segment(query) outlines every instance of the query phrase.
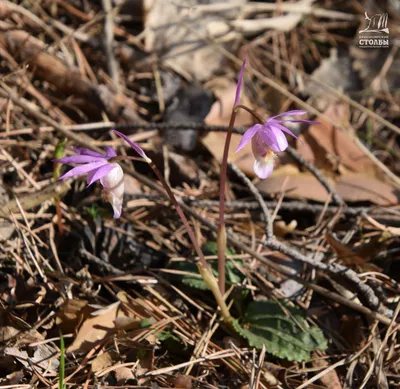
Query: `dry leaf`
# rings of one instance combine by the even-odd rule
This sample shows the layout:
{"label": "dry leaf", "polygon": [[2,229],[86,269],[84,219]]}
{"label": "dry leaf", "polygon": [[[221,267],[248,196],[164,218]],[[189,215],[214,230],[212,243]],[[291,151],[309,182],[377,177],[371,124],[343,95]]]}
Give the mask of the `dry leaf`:
{"label": "dry leaf", "polygon": [[[200,81],[209,79],[212,74],[220,69],[224,58],[223,54],[216,51],[212,45],[203,44],[202,40],[220,34],[220,23],[211,22],[222,22],[228,19],[236,18],[237,10],[228,9],[217,13],[213,12],[203,13],[195,7],[205,2],[198,0],[180,0],[176,2],[145,0],[144,4],[145,16],[145,47],[147,52],[157,52],[162,50],[165,56],[163,63],[178,72]],[[244,4],[247,0],[231,0],[229,4]],[[233,45],[231,40],[228,45]],[[187,53],[191,55],[181,55]]]}
{"label": "dry leaf", "polygon": [[17,347],[10,347],[5,349],[5,355],[11,356],[15,358],[24,366],[29,369],[31,368],[30,361],[34,364],[36,369],[53,373],[57,373],[59,365],[59,360],[54,357],[56,354],[56,350],[50,346],[45,344],[35,346],[34,356],[30,357],[26,350],[21,350]]}
{"label": "dry leaf", "polygon": [[93,309],[88,306],[88,302],[83,300],[74,300],[70,299],[65,302],[58,313],[57,312],[56,323],[63,333],[70,333],[75,332],[77,328],[88,316]]}
{"label": "dry leaf", "polygon": [[297,220],[292,220],[288,225],[285,221],[282,220],[274,222],[273,226],[275,235],[280,238],[284,238],[286,235],[294,232],[297,226]]}
{"label": "dry leaf", "polygon": [[[217,99],[212,106],[210,111],[204,120],[205,124],[210,125],[227,125],[230,119],[234,102],[236,90],[236,83],[225,79],[220,79],[218,83],[213,80],[214,84],[209,84],[210,87]],[[237,113],[235,121],[235,126],[247,126],[253,125],[254,119],[250,113],[240,108]],[[241,99],[241,103],[246,105],[246,97],[243,92]]]}
{"label": "dry leaf", "polygon": [[270,194],[276,194],[280,193],[286,180],[285,189],[285,196],[292,198],[304,198],[316,201],[325,202],[328,198],[328,194],[326,190],[318,180],[314,176],[309,173],[302,173],[297,170],[297,174],[294,170],[288,174],[283,174],[283,172],[287,170],[286,166],[274,172],[267,180],[262,180],[257,186],[260,191]]}
{"label": "dry leaf", "polygon": [[[237,134],[233,134],[231,140],[228,158],[229,162],[235,163],[243,172],[249,176],[254,177],[253,164],[254,166],[254,158],[250,146],[248,149],[247,147],[241,150],[236,154],[235,151],[239,144],[241,139],[241,135]],[[203,144],[207,147],[217,161],[221,163],[222,159],[224,146],[226,137],[226,133],[210,132],[202,140]]]}
{"label": "dry leaf", "polygon": [[348,174],[341,176],[336,185],[337,192],[342,196],[345,201],[352,202],[368,201],[383,206],[394,205],[398,204],[399,200],[393,187],[375,178],[368,176],[352,174]]}
{"label": "dry leaf", "polygon": [[120,305],[119,301],[113,304],[112,304],[107,307],[92,313],[91,317],[84,322],[72,344],[68,347],[67,351],[68,353],[77,352],[87,352],[98,344],[115,331],[115,321]]}
{"label": "dry leaf", "polygon": [[357,253],[339,241],[331,234],[325,234],[325,238],[328,243],[333,249],[337,253],[338,259],[342,260],[345,264],[349,265],[353,265],[355,264],[360,265],[364,265],[366,261],[366,258],[363,258],[357,255]]}
{"label": "dry leaf", "polygon": [[122,366],[114,370],[114,372],[116,381],[117,381],[117,385],[124,385],[128,382],[127,381],[135,379],[135,377],[132,371],[132,369],[124,366]]}
{"label": "dry leaf", "polygon": [[[341,384],[337,373],[336,370],[332,370],[325,374],[320,378],[320,382],[328,389],[342,389],[342,385]],[[318,358],[318,356],[315,357],[317,358],[313,358],[312,364],[316,369],[321,370],[326,368],[330,365],[328,361],[326,359],[322,358]]]}
{"label": "dry leaf", "polygon": [[[257,186],[259,190],[265,193],[272,194],[280,193],[285,183],[285,196],[291,198],[307,199],[320,202],[326,202],[329,196],[327,191],[323,186],[311,173],[305,172],[301,172],[291,169],[288,173],[288,165],[285,165],[278,169],[269,177],[265,180],[261,181]],[[331,179],[329,180],[336,190],[346,202],[355,202],[368,201],[382,206],[389,205],[394,205],[398,203],[398,199],[393,188],[387,184],[375,178],[354,174],[347,174],[340,177],[336,183]]]}
{"label": "dry leaf", "polygon": [[[310,126],[305,134],[301,137],[304,143],[298,142],[298,150],[301,155],[321,169],[332,170],[340,169],[343,172],[349,171],[378,177],[379,172],[375,165],[345,132],[321,118],[316,118],[321,124]],[[349,124],[350,114],[348,106],[344,104],[332,104],[325,110],[324,114],[339,124]],[[307,147],[311,148],[312,155]],[[308,147],[303,144],[307,143]]]}
{"label": "dry leaf", "polygon": [[317,104],[327,104],[333,100],[338,100],[338,98],[332,94],[328,93],[325,87],[320,84],[319,82],[344,92],[353,90],[359,90],[360,87],[357,75],[352,68],[352,59],[347,55],[338,55],[337,47],[330,50],[330,57],[322,60],[320,65],[312,74],[312,78],[306,83],[304,92],[314,97]]}
{"label": "dry leaf", "polygon": [[376,237],[372,238],[369,242],[356,249],[352,249],[337,240],[334,236],[330,234],[325,235],[326,240],[336,253],[339,259],[347,265],[357,265],[366,270],[377,271],[381,271],[375,264],[367,263],[373,259],[375,255],[383,249],[385,245],[385,240]]}
{"label": "dry leaf", "polygon": [[58,353],[56,349],[47,344],[41,344],[35,347],[34,355],[30,360],[35,363],[35,367],[41,367],[45,371],[49,372],[54,373],[58,372],[59,364],[59,360],[54,356]]}
{"label": "dry leaf", "polygon": [[18,370],[16,371],[15,371],[6,376],[8,386],[9,385],[16,385],[20,383],[23,379],[25,375],[24,371],[22,370]]}
{"label": "dry leaf", "polygon": [[113,365],[113,358],[109,352],[103,352],[105,353],[98,354],[92,362],[91,365],[91,370],[95,373]]}
{"label": "dry leaf", "polygon": [[4,351],[4,355],[9,356],[11,356],[15,358],[24,366],[28,368],[29,366],[28,360],[29,356],[27,352],[24,350],[20,350],[19,348],[15,347],[7,347]]}
{"label": "dry leaf", "polygon": [[175,378],[174,382],[174,386],[175,388],[190,389],[192,388],[192,385],[193,377],[188,375],[179,375]]}

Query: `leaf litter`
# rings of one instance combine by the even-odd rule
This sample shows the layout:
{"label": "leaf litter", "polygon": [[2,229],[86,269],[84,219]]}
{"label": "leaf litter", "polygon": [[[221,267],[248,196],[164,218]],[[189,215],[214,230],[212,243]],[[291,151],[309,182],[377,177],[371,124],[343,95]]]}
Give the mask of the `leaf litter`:
{"label": "leaf litter", "polygon": [[[382,165],[399,176],[398,112],[396,66],[399,54],[394,49],[365,51],[356,47],[359,23],[364,17],[364,6],[326,2],[256,3],[241,0],[229,5],[214,1],[143,2],[142,13],[135,7],[139,2],[74,2],[4,2],[0,6],[0,49],[1,61],[0,106],[0,226],[0,341],[0,387],[112,387],[185,388],[221,386],[251,388],[278,387],[394,387],[398,384],[397,351],[399,199],[398,184],[382,169]],[[265,218],[252,188],[230,170],[226,190],[226,221],[230,238],[246,246],[243,250],[233,245],[226,251],[227,301],[236,320],[232,328],[220,321],[215,301],[197,272],[195,256],[186,233],[170,204],[142,177],[157,181],[145,163],[133,161],[134,171],[125,171],[126,199],[123,217],[116,222],[96,186],[86,188],[81,179],[58,183],[53,180],[62,173],[52,160],[69,154],[73,146],[117,147],[119,153],[134,156],[107,133],[116,127],[141,145],[171,183],[175,194],[193,211],[191,223],[211,265],[217,262],[213,229],[218,223],[218,196],[220,163],[236,86],[236,70],[246,54],[250,64],[245,80],[243,102],[265,118],[293,109],[307,109],[321,125],[289,127],[300,139],[290,144],[300,158],[280,152],[273,174],[263,182],[254,177],[254,158],[250,146],[235,154],[241,135],[255,121],[247,111],[239,111],[228,158],[253,181],[273,214],[273,231],[279,241],[294,250],[290,256],[266,245]],[[368,14],[389,12],[390,31],[395,33],[395,14],[376,2],[369,2]],[[379,305],[347,280],[340,265],[376,297]],[[345,203],[335,205],[326,181]],[[316,166],[326,182],[306,166]],[[60,350],[60,330],[66,347]]]}

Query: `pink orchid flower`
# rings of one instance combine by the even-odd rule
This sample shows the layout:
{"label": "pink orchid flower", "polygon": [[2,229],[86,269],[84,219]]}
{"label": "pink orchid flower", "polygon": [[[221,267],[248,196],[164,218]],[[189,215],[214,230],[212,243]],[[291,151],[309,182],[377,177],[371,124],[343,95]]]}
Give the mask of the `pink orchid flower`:
{"label": "pink orchid flower", "polygon": [[[319,124],[319,122],[305,120],[287,119],[276,119],[283,116],[303,115],[308,112],[301,110],[291,110],[269,118],[262,124],[258,123],[246,130],[236,151],[237,152],[244,148],[251,140],[252,150],[255,157],[254,170],[257,176],[262,179],[267,178],[272,172],[274,168],[274,162],[277,157],[275,153],[284,151],[289,146],[285,134],[286,133],[296,138],[298,137],[282,124],[285,122],[298,122],[310,124]],[[244,59],[238,79],[234,104],[234,110],[239,103],[242,86],[244,70],[247,58]]]}
{"label": "pink orchid flower", "polygon": [[[55,162],[66,164],[81,164],[73,168],[58,179],[61,180],[85,174],[87,174],[87,182],[88,186],[99,180],[103,188],[107,199],[112,205],[114,213],[113,217],[116,219],[121,216],[124,190],[124,174],[121,167],[114,159],[118,155],[112,147],[105,147],[105,155],[85,148],[73,148],[77,155],[69,156],[55,160]],[[151,161],[140,147],[123,134],[114,130],[112,131],[129,143],[134,150],[147,162]]]}
{"label": "pink orchid flower", "polygon": [[282,152],[289,146],[285,134],[286,133],[296,138],[298,137],[282,124],[285,122],[300,122],[310,124],[319,124],[316,122],[307,120],[285,119],[276,119],[280,116],[303,115],[308,112],[301,110],[292,110],[280,114],[267,119],[263,124],[256,124],[250,128],[244,133],[236,152],[240,151],[244,147],[251,141],[252,150],[255,157],[254,170],[257,176],[262,179],[266,178],[272,173],[276,156],[275,152]]}

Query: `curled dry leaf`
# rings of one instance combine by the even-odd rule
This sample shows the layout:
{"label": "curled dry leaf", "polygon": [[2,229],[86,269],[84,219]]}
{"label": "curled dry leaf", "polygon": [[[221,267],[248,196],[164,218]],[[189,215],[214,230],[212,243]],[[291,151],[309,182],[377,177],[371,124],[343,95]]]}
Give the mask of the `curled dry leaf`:
{"label": "curled dry leaf", "polygon": [[[285,187],[285,196],[289,198],[307,199],[320,202],[326,202],[329,197],[328,193],[321,183],[310,173],[306,172],[300,172],[294,165],[284,165],[276,170],[269,178],[260,182],[257,187],[260,191],[270,194],[277,194],[281,193],[283,187]],[[331,178],[329,180],[344,200],[348,202],[357,202],[368,201],[382,206],[389,205],[394,205],[398,203],[398,198],[393,187],[375,178],[357,174],[347,174],[338,178],[336,182]]]}
{"label": "curled dry leaf", "polygon": [[284,221],[283,220],[279,220],[279,221],[274,222],[273,228],[274,228],[274,235],[280,238],[284,238],[287,234],[289,234],[293,233],[296,229],[297,225],[297,221],[293,220],[288,224]]}

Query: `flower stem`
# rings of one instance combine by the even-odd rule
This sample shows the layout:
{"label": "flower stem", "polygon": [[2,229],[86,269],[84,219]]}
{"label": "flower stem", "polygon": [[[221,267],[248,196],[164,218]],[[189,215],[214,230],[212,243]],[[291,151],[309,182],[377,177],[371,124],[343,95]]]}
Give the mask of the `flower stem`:
{"label": "flower stem", "polygon": [[225,206],[225,195],[227,174],[227,170],[229,150],[230,143],[237,111],[239,109],[243,109],[250,113],[255,119],[261,123],[264,122],[263,118],[251,109],[243,105],[239,104],[233,107],[227,132],[223,155],[221,164],[220,181],[220,191],[219,214],[219,218],[217,238],[218,258],[219,289],[223,296],[225,292],[225,282],[226,277],[225,265],[226,257],[225,259],[227,240],[224,214]]}
{"label": "flower stem", "polygon": [[220,181],[220,192],[219,215],[219,219],[217,239],[218,257],[219,288],[222,295],[225,293],[225,271],[226,240],[226,231],[224,214],[225,206],[225,196],[227,173],[227,167],[230,143],[232,135],[232,132],[236,116],[236,107],[234,107],[231,115],[224,148],[223,156],[221,164]]}
{"label": "flower stem", "polygon": [[258,113],[251,109],[243,105],[239,104],[233,109],[236,111],[239,109],[243,109],[248,112],[261,124],[265,123],[264,122],[264,120]]}
{"label": "flower stem", "polygon": [[171,189],[158,169],[153,162],[149,162],[149,164],[164,188],[173,204],[186,229],[199,258],[197,265],[201,276],[206,284],[213,294],[220,309],[224,321],[227,325],[231,326],[233,319],[225,302],[223,295],[219,289],[217,281],[213,275],[195,236],[194,232],[189,223],[181,207]]}

